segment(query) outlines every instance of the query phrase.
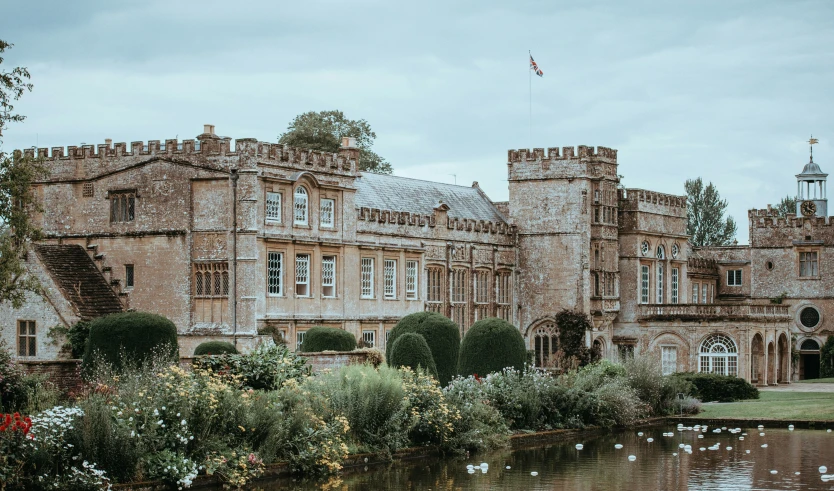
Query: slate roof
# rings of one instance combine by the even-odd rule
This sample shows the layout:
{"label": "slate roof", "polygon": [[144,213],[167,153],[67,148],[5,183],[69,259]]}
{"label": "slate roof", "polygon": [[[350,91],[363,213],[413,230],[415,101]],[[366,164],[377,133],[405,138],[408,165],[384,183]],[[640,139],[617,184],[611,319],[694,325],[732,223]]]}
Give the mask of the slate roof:
{"label": "slate roof", "polygon": [[123,311],[122,305],[118,297],[82,246],[78,245],[64,245],[38,244],[33,247],[48,272],[78,313],[79,317],[83,320],[88,320],[105,315]]}
{"label": "slate roof", "polygon": [[440,201],[449,206],[448,216],[452,218],[483,220],[497,222],[506,222],[506,219],[488,198],[477,188],[440,183],[396,176],[363,172],[355,181],[357,188],[355,203],[357,208],[364,207],[431,215]]}

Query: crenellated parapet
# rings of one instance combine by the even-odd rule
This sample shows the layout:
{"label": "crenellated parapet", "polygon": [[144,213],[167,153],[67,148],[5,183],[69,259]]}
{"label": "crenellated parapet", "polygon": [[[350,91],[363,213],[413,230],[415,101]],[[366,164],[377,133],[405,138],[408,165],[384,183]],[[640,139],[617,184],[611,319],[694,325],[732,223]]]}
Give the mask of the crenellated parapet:
{"label": "crenellated parapet", "polygon": [[834,217],[820,217],[816,216],[806,217],[793,214],[781,215],[769,206],[767,209],[754,209],[748,210],[748,217],[752,228],[802,228],[807,222],[812,228],[819,227],[831,227],[834,223]]}
{"label": "crenellated parapet", "polygon": [[620,201],[620,207],[624,209],[630,208],[635,209],[641,204],[655,205],[673,208],[677,208],[686,209],[687,196],[681,196],[640,189],[618,189],[618,197]]}
{"label": "crenellated parapet", "polygon": [[[405,225],[419,227],[434,227],[438,225],[437,215],[427,215],[405,211],[385,210],[374,208],[363,207],[358,209],[358,220],[398,226]],[[515,226],[502,222],[447,217],[445,226],[450,230],[454,230],[490,234],[511,235],[515,233]]]}
{"label": "crenellated parapet", "polygon": [[509,180],[562,179],[583,178],[617,180],[617,151],[611,148],[603,147],[577,146],[579,147],[563,147],[561,150],[557,147],[548,148],[546,152],[543,148],[508,150],[508,170]]}
{"label": "crenellated parapet", "polygon": [[514,163],[544,161],[580,159],[593,159],[612,163],[616,163],[617,159],[617,150],[600,146],[595,148],[591,146],[581,145],[577,147],[562,147],[561,152],[559,147],[548,147],[546,156],[544,148],[525,149],[511,150],[508,151],[508,163]]}
{"label": "crenellated parapet", "polygon": [[234,139],[221,137],[181,140],[174,139],[141,141],[113,143],[109,141],[103,144],[30,149],[23,150],[22,155],[43,159],[51,175],[50,179],[86,179],[148,161],[158,159],[202,165],[225,170],[241,166],[241,160],[253,157],[259,164],[272,165],[302,171],[316,171],[347,176],[356,176],[357,162],[338,153],[322,152],[247,139]]}

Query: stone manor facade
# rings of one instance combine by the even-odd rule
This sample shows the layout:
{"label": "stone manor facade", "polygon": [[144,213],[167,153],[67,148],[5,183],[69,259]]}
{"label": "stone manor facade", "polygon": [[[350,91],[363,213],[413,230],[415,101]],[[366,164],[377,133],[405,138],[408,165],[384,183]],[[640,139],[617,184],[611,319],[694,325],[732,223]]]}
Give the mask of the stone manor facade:
{"label": "stone manor facade", "polygon": [[336,155],[252,140],[219,137],[208,124],[196,140],[170,140],[36,149],[51,172],[35,189],[44,209],[34,217],[46,237],[28,256],[28,270],[42,281],[46,295],[32,298],[20,309],[0,305],[0,325],[4,338],[22,360],[48,360],[68,356],[49,335],[50,328],[125,309],[158,312],[177,324],[183,357],[206,339],[226,339],[245,347],[279,335],[296,347],[311,326],[322,325],[347,329],[368,345],[383,345],[390,330],[402,316],[427,309],[450,317],[464,333],[478,319],[500,316],[519,328],[540,367],[553,364],[556,328],[553,316],[564,308],[586,312],[594,321],[585,341],[610,359],[653,353],[661,359],[664,371],[707,371],[738,375],[759,384],[781,383],[818,374],[820,345],[834,330],[834,223],[826,216],[825,175],[812,163],[798,177],[798,214],[780,218],[771,210],[750,210],[750,245],[694,249],[686,241],[686,197],[619,186],[616,149],[588,146],[508,151],[509,202],[492,202],[476,184],[466,187],[357,171],[359,151],[348,137]]}

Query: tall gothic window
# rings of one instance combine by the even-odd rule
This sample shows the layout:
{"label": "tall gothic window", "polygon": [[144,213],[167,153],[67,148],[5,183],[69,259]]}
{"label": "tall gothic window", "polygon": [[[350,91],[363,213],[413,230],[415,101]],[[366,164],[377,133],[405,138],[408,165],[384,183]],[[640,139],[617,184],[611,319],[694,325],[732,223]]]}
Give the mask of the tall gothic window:
{"label": "tall gothic window", "polygon": [[461,269],[454,269],[451,274],[451,296],[452,320],[459,326],[465,330],[468,326],[467,305],[467,270]]}
{"label": "tall gothic window", "polygon": [[510,322],[512,313],[511,308],[512,295],[511,272],[503,271],[496,274],[496,284],[497,282],[496,295],[497,311],[496,316]]}
{"label": "tall gothic window", "polygon": [[444,268],[431,266],[427,268],[427,297],[426,310],[439,313],[443,313],[443,305],[445,301],[444,274]]}
{"label": "tall gothic window", "polygon": [[489,312],[490,292],[492,285],[491,276],[492,276],[490,271],[480,270],[474,272],[475,288],[474,294],[475,312],[475,321],[491,316]]}
{"label": "tall gothic window", "polygon": [[294,196],[294,223],[301,225],[308,225],[308,191],[302,186],[298,186],[295,191]]}
{"label": "tall gothic window", "polygon": [[558,333],[555,323],[549,322],[535,328],[533,335],[535,356],[534,362],[537,367],[547,367],[552,366],[554,360],[552,359],[553,355],[558,349]]}

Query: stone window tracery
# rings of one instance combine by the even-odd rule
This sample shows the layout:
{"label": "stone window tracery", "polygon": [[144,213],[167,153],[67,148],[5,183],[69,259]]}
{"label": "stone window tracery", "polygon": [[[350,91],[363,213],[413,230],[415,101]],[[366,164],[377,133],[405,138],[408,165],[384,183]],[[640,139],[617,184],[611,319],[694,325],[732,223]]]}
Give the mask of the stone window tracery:
{"label": "stone window tracery", "polygon": [[550,367],[554,361],[553,356],[558,349],[558,330],[555,322],[547,322],[534,329],[533,338],[533,346],[535,354],[535,366],[540,367]]}
{"label": "stone window tracery", "polygon": [[641,245],[641,254],[645,256],[649,254],[650,248],[648,241],[643,241]]}
{"label": "stone window tracery", "polygon": [[511,321],[512,314],[511,309],[512,290],[511,277],[511,273],[506,271],[501,271],[496,276],[496,281],[497,287],[496,296],[497,310],[496,317],[501,318],[509,322]]}
{"label": "stone window tracery", "polygon": [[735,342],[727,336],[722,334],[713,334],[703,341],[700,347],[699,354],[699,371],[703,373],[713,373],[721,375],[737,376],[738,354]]}
{"label": "stone window tracery", "polygon": [[443,305],[445,301],[444,294],[445,290],[444,285],[445,270],[441,267],[431,266],[427,268],[427,295],[426,310],[438,313],[443,313]]}
{"label": "stone window tracery", "polygon": [[193,264],[194,304],[195,322],[223,323],[228,317],[228,300],[230,288],[228,262],[201,262]]}
{"label": "stone window tracery", "polygon": [[460,327],[465,330],[468,328],[467,301],[467,270],[463,269],[453,269],[451,273],[451,281],[450,290],[451,298],[452,320]]}
{"label": "stone window tracery", "polygon": [[474,273],[475,288],[474,292],[475,314],[475,321],[490,317],[490,311],[489,307],[490,299],[490,292],[492,284],[490,271],[482,270],[476,270]]}
{"label": "stone window tracery", "polygon": [[811,306],[808,306],[803,308],[800,312],[799,317],[800,323],[806,328],[811,329],[816,327],[820,323],[821,317],[819,311],[815,308]]}

